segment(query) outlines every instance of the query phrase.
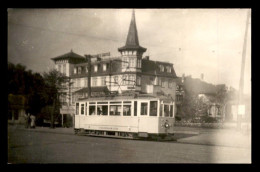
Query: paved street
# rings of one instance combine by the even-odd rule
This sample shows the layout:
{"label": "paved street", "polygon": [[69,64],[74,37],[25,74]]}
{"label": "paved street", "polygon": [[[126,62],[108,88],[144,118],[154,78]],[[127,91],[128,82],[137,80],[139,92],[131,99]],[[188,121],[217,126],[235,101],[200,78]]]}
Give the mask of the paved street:
{"label": "paved street", "polygon": [[[189,142],[180,142],[176,141],[168,142],[162,142],[138,140],[115,139],[107,138],[80,136],[73,135],[71,129],[65,132],[66,129],[59,130],[57,129],[25,129],[14,127],[8,127],[8,162],[11,163],[251,163],[251,158],[250,148],[243,147],[218,146]],[[197,138],[190,134],[182,134],[178,133],[175,138],[186,140],[190,138],[193,140]]]}

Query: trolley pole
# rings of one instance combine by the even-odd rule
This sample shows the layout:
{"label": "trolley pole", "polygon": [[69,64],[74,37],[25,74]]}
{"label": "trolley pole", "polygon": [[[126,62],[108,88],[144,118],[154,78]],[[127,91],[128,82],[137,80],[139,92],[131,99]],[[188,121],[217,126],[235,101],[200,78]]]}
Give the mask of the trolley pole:
{"label": "trolley pole", "polygon": [[241,128],[241,119],[242,117],[239,111],[240,108],[239,108],[242,104],[243,100],[243,96],[244,82],[244,75],[245,61],[246,53],[247,37],[248,29],[250,14],[250,10],[249,8],[247,15],[246,26],[244,38],[243,49],[242,57],[241,68],[240,78],[239,87],[238,105],[237,108],[237,129],[240,130]]}

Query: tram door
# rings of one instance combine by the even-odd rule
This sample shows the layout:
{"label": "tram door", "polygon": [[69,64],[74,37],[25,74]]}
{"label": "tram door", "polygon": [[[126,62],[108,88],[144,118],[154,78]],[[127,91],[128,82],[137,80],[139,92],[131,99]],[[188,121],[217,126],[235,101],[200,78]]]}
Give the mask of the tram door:
{"label": "tram door", "polygon": [[79,107],[80,107],[79,103],[76,103],[76,107],[75,118],[75,128],[79,128],[79,123],[80,125],[79,121],[80,123],[79,118]]}

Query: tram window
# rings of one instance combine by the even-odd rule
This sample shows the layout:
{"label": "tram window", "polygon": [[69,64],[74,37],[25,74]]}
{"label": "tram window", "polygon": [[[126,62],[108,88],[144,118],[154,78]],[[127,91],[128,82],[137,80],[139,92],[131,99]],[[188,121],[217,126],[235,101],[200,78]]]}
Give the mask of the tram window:
{"label": "tram window", "polygon": [[76,115],[80,114],[79,113],[79,103],[76,103]]}
{"label": "tram window", "polygon": [[89,115],[95,115],[95,106],[89,106]]}
{"label": "tram window", "polygon": [[108,115],[108,106],[106,105],[100,105],[98,106],[97,107],[97,114],[100,115]]}
{"label": "tram window", "polygon": [[137,101],[134,101],[134,116],[137,116]]}
{"label": "tram window", "polygon": [[123,108],[123,116],[131,116],[131,105],[124,105]]}
{"label": "tram window", "polygon": [[157,106],[158,102],[156,101],[150,101],[150,116],[157,116]]}
{"label": "tram window", "polygon": [[164,105],[164,115],[165,117],[169,117],[170,113],[169,109],[169,105]]}
{"label": "tram window", "polygon": [[110,115],[114,116],[118,116],[121,115],[121,105],[110,105]]}
{"label": "tram window", "polygon": [[81,104],[81,115],[84,115],[84,104]]}
{"label": "tram window", "polygon": [[141,103],[141,115],[147,115],[148,103]]}
{"label": "tram window", "polygon": [[170,117],[173,117],[173,105],[170,105]]}

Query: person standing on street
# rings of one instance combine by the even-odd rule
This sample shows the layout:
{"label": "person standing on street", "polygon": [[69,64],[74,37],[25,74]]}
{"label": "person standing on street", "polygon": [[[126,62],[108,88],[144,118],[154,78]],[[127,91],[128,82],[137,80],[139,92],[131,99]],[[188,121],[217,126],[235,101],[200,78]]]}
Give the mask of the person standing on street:
{"label": "person standing on street", "polygon": [[33,115],[30,116],[31,122],[31,128],[35,128],[35,116]]}

